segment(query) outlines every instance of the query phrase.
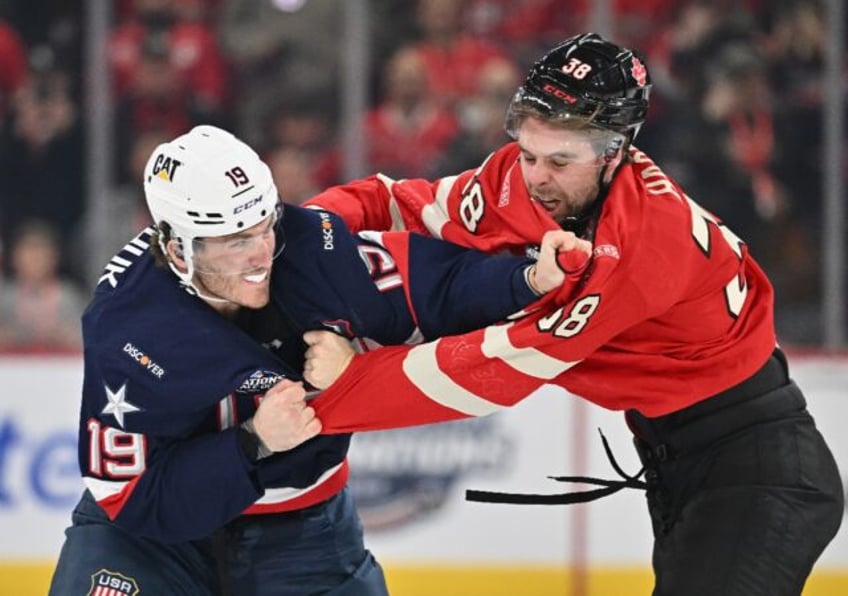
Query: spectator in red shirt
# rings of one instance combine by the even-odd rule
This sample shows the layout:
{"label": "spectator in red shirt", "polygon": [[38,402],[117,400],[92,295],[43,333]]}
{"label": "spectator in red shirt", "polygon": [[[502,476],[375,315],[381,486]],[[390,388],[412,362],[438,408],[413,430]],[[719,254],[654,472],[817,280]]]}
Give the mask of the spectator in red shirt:
{"label": "spectator in red shirt", "polygon": [[[392,55],[383,68],[381,81],[383,92],[376,105],[365,113],[363,124],[366,168],[394,177],[429,177],[439,171],[445,152],[460,132],[460,124],[454,111],[443,105],[429,86],[421,54],[412,46],[405,46]],[[309,171],[310,184],[319,188],[341,183],[343,160],[338,147],[331,147],[322,130],[318,104],[314,104],[315,111],[305,110],[303,106],[283,106],[265,130],[272,141],[271,149],[294,148],[313,164]],[[478,76],[475,72],[472,83],[476,85]]]}
{"label": "spectator in red shirt", "polygon": [[445,175],[458,171],[474,168],[485,160],[487,155],[510,140],[503,127],[503,106],[508,103],[521,81],[521,74],[516,65],[509,59],[498,59],[488,62],[478,75],[477,80],[478,89],[474,95],[460,103],[457,110],[462,131],[455,139],[445,154],[437,171],[437,175]]}
{"label": "spectator in red shirt", "polygon": [[524,0],[520,2],[513,0],[467,0],[467,7],[465,13],[465,29],[480,37],[492,40],[498,40],[507,45],[509,53],[520,63],[532,63],[540,52],[561,39],[563,32],[571,30],[580,25],[575,20],[574,11],[569,7],[574,0]]}
{"label": "spectator in red shirt", "polygon": [[137,79],[137,68],[147,47],[157,46],[178,73],[183,92],[188,95],[196,110],[211,112],[222,109],[226,101],[227,81],[226,64],[219,50],[215,32],[201,22],[195,21],[189,22],[176,19],[176,10],[168,0],[135,0],[135,15],[112,31],[109,43],[116,88],[120,96],[131,92]]}
{"label": "spectator in red shirt", "polygon": [[506,56],[505,52],[494,44],[465,33],[462,28],[462,18],[465,7],[465,1],[449,0],[419,0],[417,18],[422,35],[422,40],[413,46],[420,56],[427,76],[427,84],[432,94],[450,104],[473,94],[476,89],[477,74],[488,61]]}
{"label": "spectator in red shirt", "polygon": [[385,69],[385,99],[366,114],[365,133],[368,145],[368,161],[370,170],[382,172],[395,177],[427,177],[443,153],[459,131],[459,125],[453,113],[439,104],[434,97],[435,93],[428,85],[421,54],[412,48],[402,48],[390,60]]}

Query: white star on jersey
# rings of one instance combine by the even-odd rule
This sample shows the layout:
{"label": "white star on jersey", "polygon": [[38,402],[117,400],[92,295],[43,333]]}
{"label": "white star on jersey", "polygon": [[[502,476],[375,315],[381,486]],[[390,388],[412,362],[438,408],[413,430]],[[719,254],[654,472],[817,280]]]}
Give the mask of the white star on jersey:
{"label": "white star on jersey", "polygon": [[104,388],[106,392],[106,396],[109,402],[104,408],[101,413],[104,415],[113,415],[122,429],[124,426],[124,414],[138,411],[141,409],[126,400],[125,391],[126,393],[126,382],[116,391],[112,391],[109,387],[104,384]]}

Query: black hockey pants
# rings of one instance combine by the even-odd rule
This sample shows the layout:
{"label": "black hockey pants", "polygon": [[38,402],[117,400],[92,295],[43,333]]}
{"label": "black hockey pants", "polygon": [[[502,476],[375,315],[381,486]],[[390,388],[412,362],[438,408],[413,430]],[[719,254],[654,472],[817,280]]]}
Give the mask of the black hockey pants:
{"label": "black hockey pants", "polygon": [[806,408],[805,398],[789,377],[784,355],[778,350],[758,373],[739,385],[681,411],[651,419],[629,410],[626,419],[636,437],[635,442],[646,471],[647,499],[655,537],[653,563],[656,580],[653,596],[798,596],[817,558],[835,535],[843,517],[844,495],[840,477],[833,457]]}

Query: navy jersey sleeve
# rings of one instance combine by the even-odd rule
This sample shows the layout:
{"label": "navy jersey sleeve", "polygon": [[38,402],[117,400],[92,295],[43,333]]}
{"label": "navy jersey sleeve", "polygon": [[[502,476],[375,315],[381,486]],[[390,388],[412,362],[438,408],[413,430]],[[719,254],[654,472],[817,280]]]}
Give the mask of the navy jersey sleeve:
{"label": "navy jersey sleeve", "polygon": [[[458,334],[484,327],[505,319],[539,299],[527,283],[526,272],[533,262],[530,258],[503,255],[493,256],[437,239],[413,233],[408,235],[407,258],[404,275],[408,300],[419,329],[425,339]],[[395,253],[404,251],[403,244],[397,245],[390,239],[393,234],[386,234],[383,243]],[[396,259],[402,263],[405,255],[397,254]]]}
{"label": "navy jersey sleeve", "polygon": [[538,299],[525,280],[525,271],[534,261],[512,256],[491,256],[440,240],[406,232],[368,232],[352,235],[338,216],[324,212],[295,208],[286,208],[287,248],[275,268],[273,297],[287,311],[297,313],[302,329],[330,328],[349,337],[366,337],[384,345],[404,343],[421,334],[426,338],[457,334],[502,320]]}
{"label": "navy jersey sleeve", "polygon": [[382,344],[402,344],[415,334],[415,321],[404,298],[397,266],[385,250],[380,247],[381,255],[373,254],[360,238],[351,234],[339,217],[328,213],[287,206],[284,221],[287,248],[275,263],[272,278],[272,300],[294,321],[300,332],[313,329],[331,329],[348,337],[370,338]]}

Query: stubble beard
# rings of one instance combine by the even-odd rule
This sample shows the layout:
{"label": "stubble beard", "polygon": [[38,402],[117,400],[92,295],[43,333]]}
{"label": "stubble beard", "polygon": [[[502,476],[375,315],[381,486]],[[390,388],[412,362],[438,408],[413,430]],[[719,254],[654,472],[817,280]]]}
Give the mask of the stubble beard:
{"label": "stubble beard", "polygon": [[578,217],[584,213],[598,197],[600,190],[598,182],[594,182],[587,185],[582,189],[567,194],[560,191],[552,192],[531,192],[532,196],[544,199],[556,199],[558,203],[556,208],[551,214],[552,218],[560,224],[572,218]]}
{"label": "stubble beard", "polygon": [[270,276],[260,284],[249,284],[243,280],[241,275],[204,274],[199,277],[199,284],[203,292],[213,297],[223,299],[238,307],[253,309],[261,309],[270,302]]}

